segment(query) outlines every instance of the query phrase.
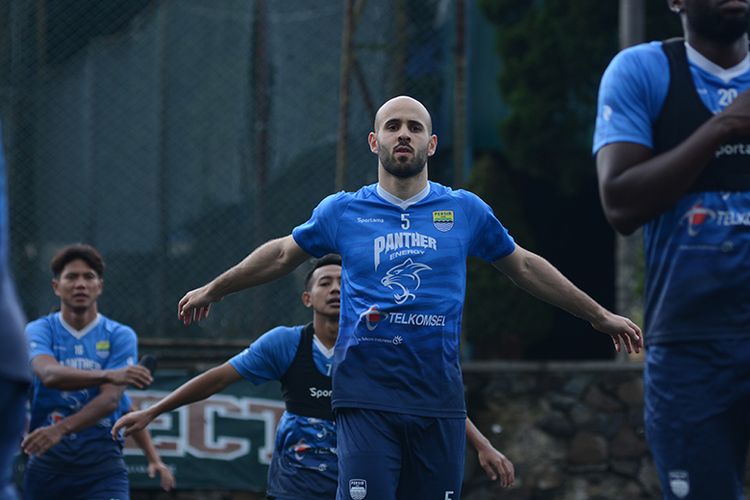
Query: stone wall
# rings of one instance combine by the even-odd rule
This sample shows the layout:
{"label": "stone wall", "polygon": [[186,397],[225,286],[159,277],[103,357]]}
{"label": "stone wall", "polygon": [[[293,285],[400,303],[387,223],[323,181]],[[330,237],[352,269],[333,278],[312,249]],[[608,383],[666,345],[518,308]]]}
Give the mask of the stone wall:
{"label": "stone wall", "polygon": [[467,467],[463,500],[505,499],[510,500],[598,500],[661,499],[661,493],[656,471],[645,441],[643,418],[643,367],[641,363],[588,362],[530,363],[526,362],[465,363],[464,374],[469,415],[480,429],[514,464],[516,471],[516,486],[505,490],[486,479],[474,453],[467,449]]}

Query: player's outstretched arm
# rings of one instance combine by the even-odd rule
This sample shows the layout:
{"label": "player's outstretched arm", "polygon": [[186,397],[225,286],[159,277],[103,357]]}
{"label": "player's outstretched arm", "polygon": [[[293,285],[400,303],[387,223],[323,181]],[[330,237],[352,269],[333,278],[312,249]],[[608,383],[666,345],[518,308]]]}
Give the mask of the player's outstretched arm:
{"label": "player's outstretched arm", "polygon": [[104,384],[127,385],[133,385],[139,388],[144,388],[151,384],[153,380],[151,375],[147,368],[137,365],[128,366],[120,369],[108,370],[83,370],[62,365],[53,357],[49,355],[36,355],[31,362],[34,373],[46,387],[59,390],[79,390]]}
{"label": "player's outstretched arm", "polygon": [[150,433],[146,428],[133,433],[132,436],[137,445],[144,453],[148,461],[148,476],[153,479],[158,472],[160,478],[160,485],[166,492],[176,487],[176,481],[172,472],[161,459],[152,441]]}
{"label": "player's outstretched arm", "polygon": [[559,307],[572,314],[589,322],[593,328],[610,336],[618,353],[623,343],[628,352],[639,352],[643,344],[640,328],[629,319],[615,314],[607,310],[578,288],[544,258],[517,246],[513,253],[492,263],[495,267],[505,274],[518,286],[540,299]]}
{"label": "player's outstretched arm", "polygon": [[508,487],[514,483],[515,477],[514,467],[511,461],[506,458],[503,454],[493,447],[489,441],[478,429],[468,417],[466,420],[466,429],[467,439],[477,451],[480,464],[489,478],[494,481],[499,477],[501,486]]}
{"label": "player's outstretched arm", "polygon": [[239,263],[205,285],[187,293],[178,303],[178,317],[186,325],[208,317],[211,304],[219,301],[229,294],[272,281],[289,273],[310,257],[307,253],[298,246],[291,235],[270,241],[259,247]]}
{"label": "player's outstretched arm", "polygon": [[161,414],[191,403],[205,399],[227,387],[241,378],[238,372],[228,363],[224,363],[205,372],[191,379],[154,405],[146,409],[129,413],[121,417],[112,428],[112,436],[115,440],[120,430],[124,430],[124,435],[128,436],[145,428],[152,421]]}
{"label": "player's outstretched arm", "polygon": [[117,408],[125,386],[105,384],[100,387],[100,393],[78,411],[52,425],[37,428],[25,437],[21,444],[22,451],[30,455],[42,455],[61,440],[66,435],[78,432],[83,429],[93,426],[103,418],[113,413]]}

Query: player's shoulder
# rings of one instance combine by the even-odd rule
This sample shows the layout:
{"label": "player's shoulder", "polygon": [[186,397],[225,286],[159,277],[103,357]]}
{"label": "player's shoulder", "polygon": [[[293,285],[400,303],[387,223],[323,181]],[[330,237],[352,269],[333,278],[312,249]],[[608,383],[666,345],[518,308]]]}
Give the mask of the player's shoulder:
{"label": "player's shoulder", "polygon": [[662,47],[664,42],[660,41],[653,41],[635,45],[624,49],[617,53],[610,64],[609,68],[625,72],[645,72],[647,73],[656,72],[660,73],[664,71],[665,66],[668,62],[667,57]]}
{"label": "player's shoulder", "polygon": [[100,322],[99,327],[101,328],[111,336],[121,338],[135,338],[137,333],[129,326],[102,315],[100,315]]}
{"label": "player's shoulder", "polygon": [[59,313],[52,313],[47,315],[40,317],[27,323],[26,328],[26,332],[33,331],[37,331],[44,330],[53,331],[55,324],[59,324]]}
{"label": "player's shoulder", "polygon": [[304,326],[278,326],[269,330],[260,336],[255,342],[256,343],[266,345],[266,346],[275,345],[275,346],[284,344],[293,343],[296,345],[299,341],[303,327]]}
{"label": "player's shoulder", "polygon": [[476,194],[471,191],[463,189],[454,189],[435,182],[430,181],[431,191],[438,199],[442,198],[446,198],[456,202],[462,206],[472,205],[479,203],[483,203],[482,199]]}
{"label": "player's shoulder", "polygon": [[353,201],[370,198],[372,195],[372,186],[365,186],[356,191],[340,191],[326,196],[319,204],[319,209],[323,209],[327,211],[332,210],[336,212],[343,212]]}
{"label": "player's shoulder", "polygon": [[377,195],[377,183],[367,185],[363,186],[356,191],[346,194],[349,194],[348,200],[367,200],[380,201],[380,199]]}

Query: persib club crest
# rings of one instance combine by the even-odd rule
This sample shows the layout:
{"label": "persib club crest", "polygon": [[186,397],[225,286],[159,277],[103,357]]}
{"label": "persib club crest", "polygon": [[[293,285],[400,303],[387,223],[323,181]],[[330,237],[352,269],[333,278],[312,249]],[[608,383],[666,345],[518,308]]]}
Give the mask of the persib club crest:
{"label": "persib club crest", "polygon": [[689,475],[687,471],[677,470],[669,471],[669,483],[672,493],[678,498],[686,498],[690,491]]}
{"label": "persib club crest", "polygon": [[354,500],[362,500],[366,497],[367,493],[367,484],[366,480],[360,479],[351,479],[349,482],[349,491],[350,497]]}
{"label": "persib club crest", "polygon": [[453,228],[454,224],[454,212],[451,210],[444,210],[440,211],[433,211],[433,224],[435,228],[442,232],[447,232]]}

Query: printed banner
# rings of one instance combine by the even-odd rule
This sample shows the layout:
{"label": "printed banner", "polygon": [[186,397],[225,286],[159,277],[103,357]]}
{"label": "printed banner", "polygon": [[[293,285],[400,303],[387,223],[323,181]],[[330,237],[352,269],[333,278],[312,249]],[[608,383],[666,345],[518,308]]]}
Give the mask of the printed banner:
{"label": "printed banner", "polygon": [[[173,470],[179,490],[206,489],[265,491],[266,477],[273,450],[274,438],[278,422],[284,410],[279,383],[270,383],[259,386],[240,380],[222,392],[204,400],[162,415],[149,426],[154,443],[164,463]],[[134,407],[139,409],[148,407],[188,380],[189,377],[157,372],[156,379],[147,391],[127,390]],[[132,489],[159,489],[159,478],[149,479],[147,472],[147,460],[132,440],[128,439],[124,450]]]}

